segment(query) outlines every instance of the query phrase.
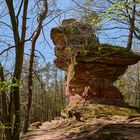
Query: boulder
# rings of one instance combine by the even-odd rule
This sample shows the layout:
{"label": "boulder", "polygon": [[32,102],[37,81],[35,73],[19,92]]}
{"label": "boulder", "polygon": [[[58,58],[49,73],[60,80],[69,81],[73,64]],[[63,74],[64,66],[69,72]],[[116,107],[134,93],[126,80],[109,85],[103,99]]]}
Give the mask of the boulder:
{"label": "boulder", "polygon": [[54,62],[60,69],[64,70],[66,74],[65,81],[65,87],[66,91],[65,92],[68,100],[68,104],[75,104],[83,102],[83,104],[90,100],[100,103],[110,104],[115,105],[124,105],[123,97],[121,93],[113,84],[122,74],[124,74],[129,65],[136,64],[140,59],[140,55],[137,54],[122,47],[114,46],[107,44],[101,44],[95,34],[95,32],[89,24],[78,21],[74,19],[68,19],[64,20],[60,26],[52,29],[51,32],[51,37],[55,46],[55,51],[56,59]]}

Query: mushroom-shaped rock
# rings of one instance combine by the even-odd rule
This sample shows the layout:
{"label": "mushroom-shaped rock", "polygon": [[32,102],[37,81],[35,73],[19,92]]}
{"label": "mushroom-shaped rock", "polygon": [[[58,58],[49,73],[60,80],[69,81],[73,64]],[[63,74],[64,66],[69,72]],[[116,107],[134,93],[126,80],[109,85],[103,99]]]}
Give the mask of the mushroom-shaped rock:
{"label": "mushroom-shaped rock", "polygon": [[115,82],[119,76],[123,74],[130,64],[131,65],[137,63],[140,59],[139,55],[129,51],[126,49],[121,47],[113,46],[106,44],[100,44],[98,39],[95,34],[95,32],[89,24],[77,21],[73,19],[67,19],[69,20],[64,20],[60,26],[52,29],[51,32],[51,37],[55,45],[55,49],[56,57],[55,64],[61,69],[66,70],[66,93],[69,103],[78,101],[83,99],[88,100],[92,99],[96,101],[104,102],[119,103],[123,101],[123,97],[119,90],[112,84]]}

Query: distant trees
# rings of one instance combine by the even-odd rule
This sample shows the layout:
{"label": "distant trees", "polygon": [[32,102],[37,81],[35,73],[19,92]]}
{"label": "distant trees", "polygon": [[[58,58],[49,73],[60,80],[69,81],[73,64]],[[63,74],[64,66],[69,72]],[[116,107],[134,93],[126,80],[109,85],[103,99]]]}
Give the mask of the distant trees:
{"label": "distant trees", "polygon": [[130,67],[129,68],[126,72],[122,78],[117,81],[116,85],[123,94],[124,96],[125,102],[134,107],[140,108],[140,65],[139,63],[135,65]]}
{"label": "distant trees", "polygon": [[29,119],[30,111],[32,103],[32,95],[33,79],[33,68],[35,56],[35,49],[37,40],[41,32],[42,28],[43,24],[42,26],[44,20],[45,20],[46,17],[48,12],[48,2],[49,1],[45,0],[43,2],[43,9],[40,14],[39,14],[37,18],[38,22],[38,24],[33,36],[32,35],[31,48],[30,57],[29,61],[28,76],[28,95],[27,110],[26,109],[24,124],[23,131],[25,134],[28,130],[29,124]]}
{"label": "distant trees", "polygon": [[[46,121],[50,121],[56,117],[60,116],[60,113],[61,111],[65,106],[66,105],[64,92],[64,73],[60,70],[53,64],[49,62],[44,67],[40,67],[36,62],[34,65],[33,79],[32,94],[32,103],[29,120],[29,124],[34,122],[39,121],[43,122]],[[22,114],[22,120],[24,120],[24,115],[26,111],[26,104],[28,96],[24,93],[28,93],[27,87],[28,85],[28,76],[26,73],[27,70],[26,70],[24,76],[23,74],[22,80],[24,81],[23,84],[21,91],[22,91],[21,102],[21,106],[23,111]]]}
{"label": "distant trees", "polygon": [[[5,0],[0,2],[0,6],[1,10],[0,15],[1,36],[0,43],[1,43],[0,50],[0,86],[0,96],[1,100],[0,105],[1,122],[1,126],[3,130],[4,134],[2,139],[11,140],[20,140],[21,124],[21,109],[20,111],[21,103],[20,105],[21,87],[22,83],[21,78],[23,71],[23,63],[25,56],[25,47],[32,45],[32,52],[36,51],[35,50],[35,45],[38,38],[45,25],[42,24],[46,17],[48,10],[48,5],[47,0],[30,1],[26,0],[15,1],[11,0]],[[30,67],[29,89],[31,89],[32,73],[33,69],[32,68],[34,61],[34,53],[31,53]],[[28,103],[28,113],[30,109],[31,103]],[[28,54],[27,47],[26,49],[26,54]],[[33,28],[38,25],[36,29]]]}

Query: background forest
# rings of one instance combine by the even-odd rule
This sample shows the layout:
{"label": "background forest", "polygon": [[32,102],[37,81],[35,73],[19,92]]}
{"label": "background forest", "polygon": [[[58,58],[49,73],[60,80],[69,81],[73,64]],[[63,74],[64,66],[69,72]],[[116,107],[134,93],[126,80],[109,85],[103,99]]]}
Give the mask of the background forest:
{"label": "background forest", "polygon": [[[106,43],[125,47],[138,53],[140,44],[140,0],[103,0],[97,0],[41,0],[0,0],[0,139],[5,140],[18,140],[22,130],[25,134],[27,132],[30,124],[39,121],[43,122],[52,120],[56,117],[60,116],[61,110],[63,110],[67,103],[64,93],[64,82],[65,76],[64,72],[60,70],[53,64],[54,56],[53,44],[50,39],[50,29],[60,24],[63,19],[74,18],[82,21],[87,22],[93,26],[95,32],[101,43]],[[127,71],[115,84],[120,90],[124,94],[125,100],[129,105],[140,108],[140,63],[139,63],[127,69]]]}

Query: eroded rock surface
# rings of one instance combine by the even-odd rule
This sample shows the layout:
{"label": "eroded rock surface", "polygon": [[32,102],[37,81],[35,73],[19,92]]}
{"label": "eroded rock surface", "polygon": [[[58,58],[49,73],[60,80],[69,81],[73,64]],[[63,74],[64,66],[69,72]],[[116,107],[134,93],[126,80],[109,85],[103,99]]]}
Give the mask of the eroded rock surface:
{"label": "eroded rock surface", "polygon": [[102,102],[106,102],[116,104],[123,102],[123,97],[119,90],[112,84],[117,80],[117,78],[124,73],[128,66],[136,63],[140,60],[140,56],[128,51],[124,48],[113,46],[106,44],[100,44],[98,39],[94,33],[94,31],[90,25],[83,23],[77,21],[73,19],[67,19],[69,20],[64,20],[60,26],[51,30],[51,37],[55,45],[55,52],[57,57],[55,63],[59,68],[66,71],[66,94],[69,103],[76,102],[83,100],[88,100],[92,99],[96,101]]}

